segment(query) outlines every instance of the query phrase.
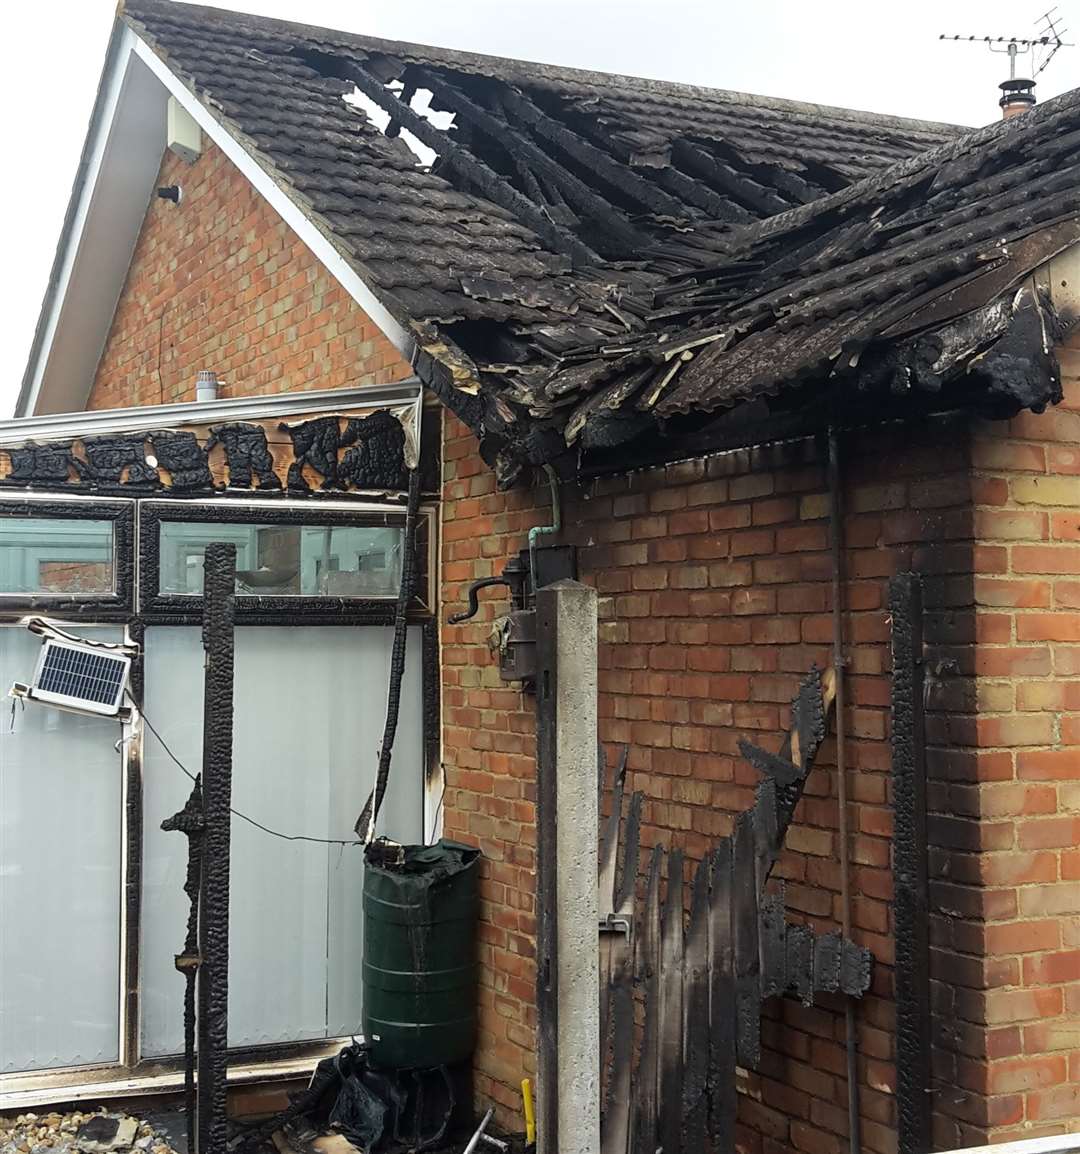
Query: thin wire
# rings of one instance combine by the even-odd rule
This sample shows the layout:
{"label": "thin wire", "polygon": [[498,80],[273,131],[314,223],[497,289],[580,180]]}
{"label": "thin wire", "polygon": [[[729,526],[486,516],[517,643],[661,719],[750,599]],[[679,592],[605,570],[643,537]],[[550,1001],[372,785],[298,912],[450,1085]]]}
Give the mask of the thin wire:
{"label": "thin wire", "polygon": [[[230,813],[269,835],[288,841],[303,841],[321,844],[345,846],[360,845],[359,840],[326,839],[303,835],[289,835],[269,828],[235,808],[230,807]],[[176,756],[143,711],[139,710],[141,718],[173,763],[193,782],[197,779]]]}
{"label": "thin wire", "polygon": [[446,790],[445,783],[439,795],[439,799],[435,810],[430,835],[428,839],[428,844],[433,844],[439,827],[439,821],[443,808]]}

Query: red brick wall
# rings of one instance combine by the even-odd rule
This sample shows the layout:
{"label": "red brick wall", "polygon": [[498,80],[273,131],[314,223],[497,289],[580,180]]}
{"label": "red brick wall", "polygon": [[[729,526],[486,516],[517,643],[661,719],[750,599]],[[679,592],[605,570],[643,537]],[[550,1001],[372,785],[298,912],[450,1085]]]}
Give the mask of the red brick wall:
{"label": "red brick wall", "polygon": [[443,754],[446,784],[443,812],[445,836],[483,847],[481,892],[479,1038],[476,1060],[477,1096],[496,1104],[506,1125],[521,1127],[520,1079],[534,1074],[535,986],[535,719],[532,700],[501,680],[486,644],[492,621],[506,607],[504,588],[481,592],[481,613],[466,625],[445,625],[446,614],[462,607],[469,582],[500,572],[505,559],[524,544],[528,527],[550,521],[549,502],[528,491],[496,492],[494,474],[479,456],[475,439],[455,417],[444,419],[443,488],[441,555]]}
{"label": "red brick wall", "polygon": [[219,396],[230,397],[388,382],[409,376],[410,366],[224,154],[210,143],[193,166],[166,152],[157,185],[180,184],[183,194],[180,204],[152,198],[86,406],[95,409],[193,400],[196,371],[214,369],[223,381]]}
{"label": "red brick wall", "polygon": [[980,837],[962,861],[964,880],[982,887],[980,946],[987,958],[984,988],[972,996],[971,1013],[988,1024],[984,1052],[972,1055],[961,1071],[964,1084],[986,1096],[988,1122],[996,1140],[1080,1130],[1080,448],[1080,341],[1062,355],[1065,402],[1044,415],[1023,414],[1007,424],[987,424],[978,430],[973,448],[977,491],[976,528],[988,566],[976,584],[981,643],[976,663],[981,714],[977,725]]}
{"label": "red brick wall", "polygon": [[[776,748],[797,683],[812,663],[829,664],[832,627],[826,493],[821,444],[810,442],[782,449],[730,454],[598,482],[583,492],[564,491],[564,539],[580,545],[581,577],[600,589],[601,739],[630,746],[631,787],[646,793],[643,841],[685,848],[691,864],[732,827],[733,814],[752,805],[756,775],[737,755],[741,735]],[[854,934],[878,959],[873,988],[858,1009],[864,1147],[885,1154],[895,1148],[891,921],[888,576],[911,567],[927,573],[930,644],[956,639],[957,617],[972,620],[970,470],[965,432],[945,425],[912,433],[854,439],[846,446],[846,624]],[[480,1059],[488,1092],[515,1109],[517,1079],[532,1067],[533,971],[516,960],[532,951],[532,701],[501,684],[485,645],[487,623],[445,628],[447,823],[452,835],[478,842],[493,859],[485,896],[485,1037]],[[740,1150],[763,1153],[837,1151],[847,1125],[841,1004],[825,998],[813,1009],[785,999],[769,1008],[762,1068],[744,1087]],[[537,516],[531,495],[496,495],[470,435],[448,423],[444,501],[444,604],[462,602],[467,581],[496,572]],[[822,751],[791,830],[778,874],[786,880],[788,910],[823,929],[836,925],[840,917],[835,756],[830,742]],[[950,687],[931,708],[973,708],[962,685]],[[953,755],[931,750],[930,775],[949,777]],[[958,1134],[954,1105],[944,1103],[942,1129]],[[937,961],[956,947],[939,941]],[[965,912],[945,920],[968,925]],[[942,1049],[945,1072],[955,1059]]]}

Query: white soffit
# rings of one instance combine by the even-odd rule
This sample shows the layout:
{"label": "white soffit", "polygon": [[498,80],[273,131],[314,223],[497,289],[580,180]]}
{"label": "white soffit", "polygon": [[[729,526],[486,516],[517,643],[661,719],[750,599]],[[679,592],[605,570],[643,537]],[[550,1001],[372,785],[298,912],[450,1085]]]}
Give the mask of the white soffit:
{"label": "white soffit", "polygon": [[111,47],[87,143],[17,407],[17,417],[78,411],[85,405],[150,200],[165,147],[168,98],[171,94],[305,244],[408,361],[413,355],[413,339],[385,308],[330,241],[291,198],[135,32],[121,22]]}
{"label": "white soffit", "polygon": [[126,27],[113,39],[75,189],[35,338],[18,408],[20,414],[63,411],[84,406],[153,189],[163,150],[166,94],[151,72],[131,55],[135,35]]}

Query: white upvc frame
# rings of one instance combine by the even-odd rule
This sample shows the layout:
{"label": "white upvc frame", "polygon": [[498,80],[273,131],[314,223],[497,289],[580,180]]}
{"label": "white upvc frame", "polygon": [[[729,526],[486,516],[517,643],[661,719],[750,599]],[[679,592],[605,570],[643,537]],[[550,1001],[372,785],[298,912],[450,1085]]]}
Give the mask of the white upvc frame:
{"label": "white upvc frame", "polygon": [[[48,411],[82,406],[104,345],[165,147],[165,105],[171,95],[246,178],[410,364],[415,348],[413,337],[384,306],[331,238],[311,217],[310,210],[266,170],[232,127],[221,121],[120,16],[112,38],[84,150],[18,402],[19,416],[34,416],[43,403]],[[48,394],[58,387],[72,394],[58,406]],[[76,299],[92,285],[94,295],[80,303]],[[66,325],[69,344],[57,339]],[[110,265],[105,276],[100,266],[103,260]],[[80,307],[64,310],[73,299]]]}
{"label": "white upvc frame", "polygon": [[[1064,1135],[1027,1139],[1005,1144],[995,1144],[992,1148],[994,1154],[1066,1154],[1080,1150],[1080,1134]],[[988,1148],[983,1146],[953,1151],[952,1154],[986,1154]]]}
{"label": "white upvc frame", "polygon": [[[139,1050],[138,1023],[132,1015],[128,963],[132,934],[139,935],[141,926],[131,924],[131,907],[126,897],[121,901],[119,950],[121,959],[118,995],[119,1062],[0,1074],[0,1112],[63,1102],[171,1093],[183,1089],[184,1075],[176,1059],[143,1059]],[[197,520],[201,509],[227,507],[257,515],[261,510],[295,510],[298,515],[326,510],[358,515],[392,512],[404,517],[403,507],[370,500],[332,500],[274,499],[217,495],[188,500],[150,497],[120,499],[45,490],[11,490],[19,500],[51,504],[122,503],[136,506],[136,523],[132,544],[137,565],[130,618],[138,615],[139,506],[146,502],[183,509]],[[229,1064],[228,1079],[230,1085],[306,1080],[317,1062],[336,1053],[350,1038],[338,1037],[246,1050]],[[134,783],[142,777],[144,728],[138,708],[132,708],[120,721],[122,795],[120,872],[125,887],[130,874],[131,833],[129,803]],[[441,836],[441,783],[425,772],[419,799],[422,837]],[[439,559],[438,516],[429,505],[419,512],[429,521],[428,564],[431,598],[435,595]],[[67,622],[72,630],[116,623],[114,613],[100,620],[93,613],[73,621],[69,614],[58,615],[57,622]],[[16,614],[0,615],[0,628],[23,628]],[[129,623],[122,626],[126,645],[134,642]],[[302,598],[298,598],[297,624],[303,624]],[[186,406],[202,414],[208,406]],[[23,429],[25,422],[9,422]]]}

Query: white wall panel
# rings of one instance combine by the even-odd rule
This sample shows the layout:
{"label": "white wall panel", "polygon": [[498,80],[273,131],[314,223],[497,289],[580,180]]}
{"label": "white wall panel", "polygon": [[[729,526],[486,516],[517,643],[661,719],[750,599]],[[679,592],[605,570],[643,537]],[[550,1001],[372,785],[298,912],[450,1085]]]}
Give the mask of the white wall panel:
{"label": "white wall panel", "polygon": [[[115,746],[122,729],[115,719],[81,717],[35,703],[16,708],[13,733],[5,700],[0,737],[0,1073],[109,1062],[119,1060],[120,939],[122,815],[122,759]],[[15,681],[29,681],[42,642],[21,627],[0,628],[0,695]],[[84,629],[85,634],[105,640],[122,640],[117,629]]]}
{"label": "white wall panel", "polygon": [[[233,807],[275,830],[321,838],[352,839],[352,826],[373,784],[384,717],[392,631],[389,627],[254,627],[237,629]],[[257,1045],[347,1034],[359,1030],[362,933],[362,858],[360,848],[276,839],[234,817],[232,829],[230,1004],[230,1045]],[[148,732],[145,743],[145,812],[142,956],[143,1054],[155,1057],[182,1049],[182,980],[172,963],[183,942],[187,902],[182,890],[186,865],[186,838],[159,830],[161,821],[183,805],[191,786]],[[195,772],[202,758],[202,648],[198,628],[158,627],[147,630],[145,713],[183,763]],[[391,786],[379,829],[402,841],[420,841],[423,785],[420,630],[412,627]]]}

